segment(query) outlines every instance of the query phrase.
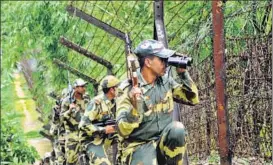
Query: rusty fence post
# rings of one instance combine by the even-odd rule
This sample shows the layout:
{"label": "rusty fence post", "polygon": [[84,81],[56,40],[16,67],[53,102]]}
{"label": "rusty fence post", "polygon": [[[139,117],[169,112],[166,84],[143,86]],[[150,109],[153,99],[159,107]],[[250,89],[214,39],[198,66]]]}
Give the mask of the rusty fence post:
{"label": "rusty fence post", "polygon": [[218,128],[218,137],[219,147],[220,161],[221,165],[231,165],[231,160],[230,139],[229,127],[227,107],[226,84],[226,74],[225,61],[225,57],[224,26],[224,20],[222,6],[223,8],[223,2],[220,0],[212,0],[213,32],[213,53],[214,61],[215,81],[216,103],[217,114]]}

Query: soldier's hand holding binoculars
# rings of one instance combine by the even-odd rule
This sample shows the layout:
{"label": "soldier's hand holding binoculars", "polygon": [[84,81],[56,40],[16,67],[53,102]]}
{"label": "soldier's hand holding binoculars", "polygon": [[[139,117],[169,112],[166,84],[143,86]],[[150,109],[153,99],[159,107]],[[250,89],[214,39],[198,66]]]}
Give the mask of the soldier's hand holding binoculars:
{"label": "soldier's hand holding binoculars", "polygon": [[182,73],[186,71],[186,69],[184,68],[176,68],[177,73]]}

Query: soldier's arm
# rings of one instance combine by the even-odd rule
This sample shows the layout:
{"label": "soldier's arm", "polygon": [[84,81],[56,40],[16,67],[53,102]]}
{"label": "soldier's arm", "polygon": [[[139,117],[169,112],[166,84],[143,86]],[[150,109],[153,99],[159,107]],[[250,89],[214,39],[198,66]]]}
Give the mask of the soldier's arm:
{"label": "soldier's arm", "polygon": [[65,98],[62,103],[61,106],[61,116],[60,114],[61,118],[70,118],[69,106],[70,104],[67,98]]}
{"label": "soldier's arm", "polygon": [[139,127],[139,114],[130,101],[128,94],[128,87],[123,93],[117,100],[117,108],[116,119],[117,123],[118,131],[121,136],[126,137],[131,134],[134,129],[138,127]]}
{"label": "soldier's arm", "polygon": [[59,117],[61,117],[57,114],[59,109],[57,108],[59,108],[56,104],[52,109],[52,116],[51,120],[53,124],[59,124]]}
{"label": "soldier's arm", "polygon": [[191,78],[187,70],[184,71],[179,73],[178,76],[178,83],[174,80],[171,77],[171,80],[170,80],[173,87],[173,94],[174,100],[179,102],[182,103],[190,105],[195,105],[199,103],[198,89],[197,88],[195,84]]}
{"label": "soldier's arm", "polygon": [[96,120],[98,113],[98,105],[97,105],[95,100],[92,100],[92,101],[88,103],[84,114],[81,119],[81,121],[79,125],[79,129],[84,132],[91,136],[95,133],[99,132],[103,132],[105,129],[104,127],[97,126],[91,123],[95,120]]}

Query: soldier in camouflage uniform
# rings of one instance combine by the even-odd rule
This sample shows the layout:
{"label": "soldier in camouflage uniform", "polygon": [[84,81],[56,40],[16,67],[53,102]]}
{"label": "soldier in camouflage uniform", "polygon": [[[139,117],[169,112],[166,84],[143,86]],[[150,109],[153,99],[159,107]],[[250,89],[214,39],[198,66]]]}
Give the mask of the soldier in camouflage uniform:
{"label": "soldier in camouflage uniform", "polygon": [[107,156],[105,151],[111,144],[112,140],[108,138],[108,134],[112,134],[116,132],[114,125],[100,126],[96,125],[96,123],[106,122],[106,120],[115,119],[116,106],[115,99],[117,95],[117,85],[119,84],[119,80],[115,77],[110,75],[106,77],[102,80],[101,86],[104,93],[97,96],[92,99],[88,105],[79,125],[81,132],[81,137],[82,143],[88,156],[89,163],[93,165],[109,165],[111,164]]}
{"label": "soldier in camouflage uniform", "polygon": [[51,130],[51,134],[55,135],[54,141],[55,139],[54,146],[54,151],[56,156],[55,163],[57,165],[64,165],[65,163],[65,130],[63,120],[60,116],[61,110],[61,105],[64,98],[67,97],[68,93],[68,89],[66,88],[62,90],[61,96],[58,101],[57,99],[56,105],[53,107],[52,118],[52,125],[53,129]]}
{"label": "soldier in camouflage uniform", "polygon": [[86,91],[85,86],[87,83],[81,79],[77,79],[74,83],[73,88],[73,92],[63,100],[61,108],[61,114],[63,118],[65,129],[65,152],[66,164],[69,165],[75,164],[78,160],[79,142],[79,134],[78,125],[84,112],[86,104],[86,102],[84,99],[85,89]]}
{"label": "soldier in camouflage uniform", "polygon": [[39,164],[40,165],[52,165],[53,163],[51,157],[52,159],[52,153],[50,152],[46,152],[44,156],[44,157]]}
{"label": "soldier in camouflage uniform", "polygon": [[[185,135],[185,129],[182,123],[180,122],[173,121],[171,115],[170,115],[173,110],[173,98],[189,105],[194,105],[199,103],[198,92],[197,88],[186,69],[177,68],[177,71],[182,83],[179,84],[171,77],[165,74],[167,65],[167,59],[175,53],[174,51],[164,48],[163,44],[154,40],[146,40],[141,42],[135,50],[135,53],[138,57],[140,69],[137,73],[139,87],[133,87],[128,81],[124,81],[120,86],[123,93],[117,100],[117,112],[116,117],[118,130],[121,142],[120,147],[121,153],[121,163],[124,165],[156,165],[160,164],[177,165],[182,165],[184,152],[186,148]],[[140,103],[136,104],[134,100],[136,95],[140,96]]]}
{"label": "soldier in camouflage uniform", "polygon": [[53,152],[55,156],[54,162],[56,162],[55,164],[57,164],[57,159],[58,159],[56,153],[59,152],[58,146],[59,148],[58,135],[58,131],[60,127],[60,111],[61,107],[60,102],[60,98],[58,98],[60,97],[56,98],[56,104],[53,106],[52,111],[51,125],[49,133],[53,136],[54,141],[52,143],[53,148]]}

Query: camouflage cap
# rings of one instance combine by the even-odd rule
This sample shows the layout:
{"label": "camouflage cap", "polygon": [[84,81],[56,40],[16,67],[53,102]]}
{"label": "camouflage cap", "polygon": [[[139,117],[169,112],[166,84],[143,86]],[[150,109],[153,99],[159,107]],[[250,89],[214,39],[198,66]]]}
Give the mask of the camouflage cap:
{"label": "camouflage cap", "polygon": [[76,79],[74,83],[73,87],[82,86],[86,85],[88,83],[83,80],[81,79]]}
{"label": "camouflage cap", "polygon": [[176,51],[165,48],[163,44],[161,42],[154,40],[150,39],[142,41],[142,42],[138,45],[134,51],[135,54],[139,57],[143,57],[148,55],[152,55],[157,56],[161,58],[167,58],[173,55],[175,52]]}
{"label": "camouflage cap", "polygon": [[119,85],[120,82],[119,79],[118,80],[115,76],[111,75],[106,76],[102,81],[101,84],[102,89],[103,88],[109,88]]}

